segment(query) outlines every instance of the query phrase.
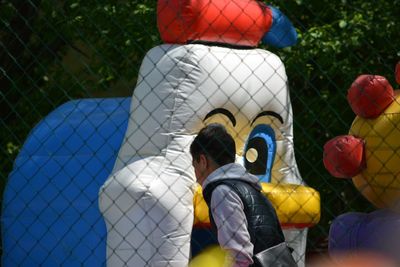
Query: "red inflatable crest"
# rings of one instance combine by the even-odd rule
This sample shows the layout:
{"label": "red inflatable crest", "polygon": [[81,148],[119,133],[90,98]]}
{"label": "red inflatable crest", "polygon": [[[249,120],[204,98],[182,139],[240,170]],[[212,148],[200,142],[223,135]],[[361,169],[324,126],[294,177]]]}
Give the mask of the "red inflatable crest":
{"label": "red inflatable crest", "polygon": [[174,43],[183,44],[192,41],[198,41],[218,43],[225,43],[235,45],[256,47],[264,34],[270,29],[272,22],[272,13],[270,8],[259,2],[252,0],[159,0],[157,8],[158,27],[162,40],[166,43]]}

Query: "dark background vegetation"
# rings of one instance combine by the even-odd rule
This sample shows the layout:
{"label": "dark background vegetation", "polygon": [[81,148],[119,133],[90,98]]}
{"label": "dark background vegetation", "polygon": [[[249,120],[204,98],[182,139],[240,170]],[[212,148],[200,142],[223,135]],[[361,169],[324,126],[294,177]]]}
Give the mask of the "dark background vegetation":
{"label": "dark background vegetation", "polygon": [[[130,96],[134,87],[140,64],[146,52],[161,42],[156,25],[156,0],[130,0],[111,1],[89,0],[38,0],[22,1],[0,0],[0,188],[2,192],[12,167],[13,162],[29,132],[40,120],[59,105],[72,99],[98,97]],[[304,180],[321,194],[322,212],[321,223],[310,230],[308,249],[313,252],[324,248],[331,220],[345,211],[368,211],[374,209],[354,188],[351,181],[334,179],[324,169],[322,161],[322,149],[325,142],[334,136],[347,133],[354,116],[346,100],[347,89],[359,74],[383,74],[395,88],[394,69],[396,62],[400,60],[400,0],[351,1],[313,0],[275,0],[267,3],[279,8],[291,19],[299,34],[298,45],[284,49],[265,47],[281,57],[287,69],[294,113],[294,130],[296,158]]]}

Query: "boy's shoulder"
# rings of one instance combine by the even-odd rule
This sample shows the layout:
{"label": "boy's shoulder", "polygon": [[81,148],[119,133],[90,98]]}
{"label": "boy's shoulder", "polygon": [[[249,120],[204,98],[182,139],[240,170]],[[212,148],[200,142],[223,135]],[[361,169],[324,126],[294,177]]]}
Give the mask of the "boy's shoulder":
{"label": "boy's shoulder", "polygon": [[238,179],[223,179],[213,182],[209,183],[203,190],[203,196],[206,202],[210,204],[211,198],[211,197],[216,188],[222,186],[222,185],[227,186],[234,192],[240,196],[244,193],[242,191],[255,190],[259,191],[256,185],[253,184],[246,180],[237,178]]}

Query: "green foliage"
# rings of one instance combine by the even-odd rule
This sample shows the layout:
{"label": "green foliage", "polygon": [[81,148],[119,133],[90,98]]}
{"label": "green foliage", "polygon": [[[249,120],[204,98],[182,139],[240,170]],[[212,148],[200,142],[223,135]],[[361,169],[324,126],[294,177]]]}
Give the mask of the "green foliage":
{"label": "green foliage", "polygon": [[[0,181],[5,182],[10,171],[14,160],[28,133],[38,121],[59,105],[71,99],[88,97],[129,96],[132,92],[143,56],[151,48],[161,43],[156,24],[156,0],[140,0],[103,1],[93,0],[55,1],[47,0],[15,1],[7,0],[0,3],[0,72],[0,110],[2,130],[0,134]],[[357,192],[349,181],[337,181],[326,172],[322,163],[322,149],[325,142],[336,135],[346,134],[354,117],[346,101],[346,92],[353,80],[362,73],[379,74],[385,76],[394,84],[394,67],[400,56],[400,22],[398,18],[400,7],[400,0],[354,1],[303,0],[289,1],[274,0],[268,3],[279,8],[291,19],[299,34],[299,40],[296,46],[280,50],[266,47],[281,56],[288,74],[295,119],[295,151],[300,170],[307,183],[321,193],[322,217],[320,225],[311,231],[311,242],[326,236],[330,221],[340,213],[352,210],[364,211],[372,208]]]}
{"label": "green foliage", "polygon": [[27,1],[20,3],[13,1],[2,1],[0,12],[0,34],[1,42],[0,59],[4,59],[1,69],[5,75],[0,78],[1,95],[0,102],[1,121],[4,131],[0,133],[1,173],[0,179],[6,180],[17,150],[10,153],[7,147],[10,143],[20,148],[28,133],[38,121],[59,105],[71,99],[88,97],[129,96],[135,83],[141,61],[148,49],[160,43],[156,22],[156,1],[59,1],[43,0],[41,1]]}
{"label": "green foliage", "polygon": [[[142,59],[147,50],[160,42],[156,26],[155,1],[120,1],[116,3],[92,1],[70,1],[62,6],[55,6],[52,1],[42,1],[43,13],[42,19],[38,23],[38,28],[46,29],[45,34],[40,37],[44,44],[57,38],[63,41],[64,45],[61,50],[62,56],[61,62],[54,64],[53,72],[59,72],[54,78],[62,77],[62,73],[69,72],[68,78],[65,85],[60,83],[59,79],[51,79],[49,86],[57,86],[63,88],[71,86],[71,78],[77,81],[73,85],[82,96],[90,96],[99,94],[112,96],[121,95],[128,95],[135,80]],[[57,25],[57,27],[49,27],[49,25]]]}

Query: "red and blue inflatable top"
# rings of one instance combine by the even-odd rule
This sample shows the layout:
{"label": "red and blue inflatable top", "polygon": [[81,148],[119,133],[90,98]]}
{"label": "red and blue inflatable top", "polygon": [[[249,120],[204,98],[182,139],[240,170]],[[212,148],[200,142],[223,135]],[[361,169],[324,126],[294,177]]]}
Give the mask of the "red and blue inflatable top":
{"label": "red and blue inflatable top", "polygon": [[159,0],[157,9],[158,27],[162,40],[166,43],[175,43],[182,44],[194,42],[202,42],[226,44],[241,46],[256,47],[261,42],[274,47],[280,48],[294,45],[297,40],[297,34],[295,29],[289,19],[278,9],[257,1],[251,0]]}

